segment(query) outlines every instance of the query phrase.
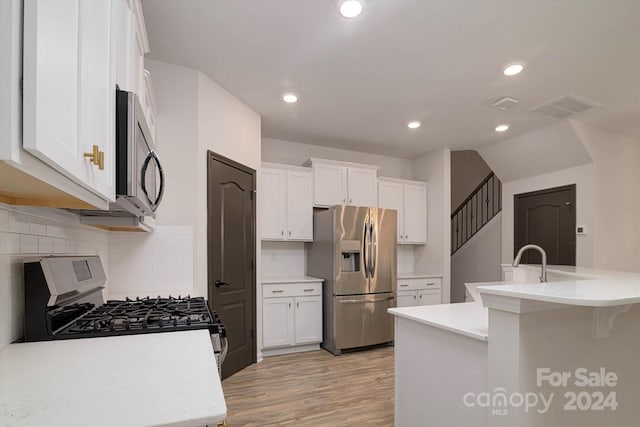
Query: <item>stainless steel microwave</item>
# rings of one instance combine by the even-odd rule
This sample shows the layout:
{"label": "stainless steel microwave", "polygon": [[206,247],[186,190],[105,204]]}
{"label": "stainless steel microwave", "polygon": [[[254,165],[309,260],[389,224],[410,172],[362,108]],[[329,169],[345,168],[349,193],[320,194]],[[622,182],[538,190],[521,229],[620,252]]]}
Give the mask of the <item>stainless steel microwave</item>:
{"label": "stainless steel microwave", "polygon": [[116,203],[125,210],[139,217],[147,215],[154,217],[164,193],[165,178],[162,166],[154,145],[151,133],[147,125],[140,103],[136,94],[131,92],[116,90]]}

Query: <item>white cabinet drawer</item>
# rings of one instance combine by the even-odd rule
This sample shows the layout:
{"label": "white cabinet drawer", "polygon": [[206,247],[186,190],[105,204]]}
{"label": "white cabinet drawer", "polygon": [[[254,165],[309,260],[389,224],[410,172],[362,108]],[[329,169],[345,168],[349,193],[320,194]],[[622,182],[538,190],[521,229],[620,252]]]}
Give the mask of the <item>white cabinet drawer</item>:
{"label": "white cabinet drawer", "polygon": [[400,291],[410,290],[433,289],[441,289],[441,278],[414,278],[410,279],[397,279],[397,290]]}
{"label": "white cabinet drawer", "polygon": [[262,284],[263,298],[276,298],[283,297],[304,296],[321,295],[322,286],[322,282],[312,282],[308,283],[294,283],[272,284]]}

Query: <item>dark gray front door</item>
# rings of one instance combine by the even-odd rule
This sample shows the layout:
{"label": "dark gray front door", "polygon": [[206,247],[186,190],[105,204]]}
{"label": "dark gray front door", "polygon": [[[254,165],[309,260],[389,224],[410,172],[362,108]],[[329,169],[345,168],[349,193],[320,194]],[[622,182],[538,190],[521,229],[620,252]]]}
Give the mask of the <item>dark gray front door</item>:
{"label": "dark gray front door", "polygon": [[208,299],[211,306],[220,316],[227,330],[229,350],[222,368],[222,378],[227,377],[256,361],[255,318],[256,309],[255,282],[255,171],[241,164],[209,151],[208,160]]}
{"label": "dark gray front door", "polygon": [[[516,195],[514,197],[514,257],[520,247],[529,244],[537,244],[547,252],[548,264],[555,265],[576,265],[576,185],[571,185]],[[526,251],[521,259],[522,263],[535,264],[541,263],[541,258],[539,253],[535,251]]]}

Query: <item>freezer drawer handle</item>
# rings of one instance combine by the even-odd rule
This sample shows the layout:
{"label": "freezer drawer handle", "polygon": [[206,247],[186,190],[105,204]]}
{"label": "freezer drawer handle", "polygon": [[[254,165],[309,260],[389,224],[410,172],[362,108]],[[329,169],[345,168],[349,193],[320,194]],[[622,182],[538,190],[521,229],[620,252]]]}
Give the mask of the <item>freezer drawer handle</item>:
{"label": "freezer drawer handle", "polygon": [[379,302],[391,300],[395,299],[395,296],[391,296],[389,297],[370,300],[355,300],[357,299],[349,300],[339,300],[339,303],[344,304],[366,303]]}

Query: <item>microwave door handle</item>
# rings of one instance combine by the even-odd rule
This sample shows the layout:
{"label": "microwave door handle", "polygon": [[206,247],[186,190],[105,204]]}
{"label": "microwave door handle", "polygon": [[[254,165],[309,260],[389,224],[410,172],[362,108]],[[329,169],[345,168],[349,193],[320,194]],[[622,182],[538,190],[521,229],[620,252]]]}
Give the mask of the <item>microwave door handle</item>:
{"label": "microwave door handle", "polygon": [[[147,156],[144,161],[141,173],[141,187],[146,199],[150,206],[152,211],[156,210],[163,196],[164,190],[164,173],[161,164],[157,155],[154,150],[150,150]],[[160,176],[160,186],[158,194],[155,199],[156,200],[151,200],[146,187],[146,182],[145,178],[149,164],[152,159],[157,165]]]}
{"label": "microwave door handle", "polygon": [[153,208],[153,202],[150,198],[146,187],[146,180],[145,180],[147,169],[151,160],[153,156],[153,151],[149,151],[149,152],[146,157],[141,170],[141,177],[140,175],[141,183],[141,188],[149,205]]}
{"label": "microwave door handle", "polygon": [[160,183],[158,193],[155,201],[153,205],[153,210],[155,211],[159,205],[164,195],[165,179],[164,171],[159,158],[157,154],[154,150],[151,150],[152,155],[155,162],[156,162],[160,178]]}

